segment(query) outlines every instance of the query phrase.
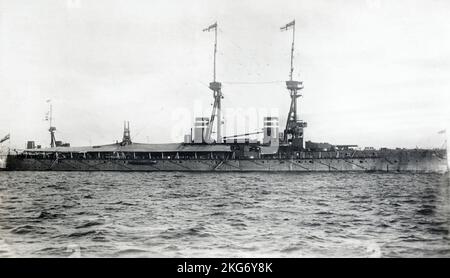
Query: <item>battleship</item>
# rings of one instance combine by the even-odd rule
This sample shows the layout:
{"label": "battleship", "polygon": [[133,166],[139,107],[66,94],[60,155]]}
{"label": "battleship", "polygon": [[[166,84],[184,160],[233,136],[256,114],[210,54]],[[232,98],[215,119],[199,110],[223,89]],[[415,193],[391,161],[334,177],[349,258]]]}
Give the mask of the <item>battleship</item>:
{"label": "battleship", "polygon": [[[204,29],[205,32],[214,32],[213,81],[208,85],[213,94],[214,102],[210,117],[197,117],[190,134],[186,134],[182,143],[148,144],[133,142],[131,135],[129,122],[125,122],[122,140],[113,144],[82,147],[73,147],[55,139],[56,128],[52,124],[52,112],[50,103],[50,147],[42,147],[29,140],[25,150],[9,150],[0,167],[7,171],[213,171],[218,172],[241,171],[289,171],[300,172],[323,171],[329,172],[344,171],[421,172],[449,172],[446,148],[427,149],[383,148],[360,148],[356,145],[341,145],[304,141],[304,133],[307,123],[299,118],[297,103],[304,83],[293,79],[294,65],[295,20],[280,28],[282,32],[292,30],[292,43],[290,55],[290,67],[289,80],[285,82],[290,98],[290,106],[286,122],[281,131],[278,117],[267,116],[263,120],[263,129],[257,132],[227,136],[222,136],[221,112],[223,95],[222,90],[222,83],[216,80],[217,22]],[[262,140],[250,139],[249,135],[262,134]],[[212,137],[214,128],[216,136]]]}

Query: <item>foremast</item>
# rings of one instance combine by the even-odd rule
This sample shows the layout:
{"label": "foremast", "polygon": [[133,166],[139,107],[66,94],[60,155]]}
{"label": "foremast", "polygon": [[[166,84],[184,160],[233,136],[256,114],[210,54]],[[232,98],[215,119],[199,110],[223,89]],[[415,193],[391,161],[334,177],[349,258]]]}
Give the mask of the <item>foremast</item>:
{"label": "foremast", "polygon": [[206,142],[212,141],[211,136],[215,119],[217,117],[216,123],[217,133],[216,131],[217,138],[216,143],[222,143],[221,126],[222,123],[221,118],[221,100],[223,97],[221,90],[221,83],[216,81],[216,65],[217,43],[217,30],[218,26],[216,21],[215,23],[202,30],[205,32],[209,32],[213,30],[215,39],[214,44],[214,49],[213,72],[213,81],[209,84],[209,88],[213,91],[214,102],[212,111],[209,123],[206,130],[204,138]]}

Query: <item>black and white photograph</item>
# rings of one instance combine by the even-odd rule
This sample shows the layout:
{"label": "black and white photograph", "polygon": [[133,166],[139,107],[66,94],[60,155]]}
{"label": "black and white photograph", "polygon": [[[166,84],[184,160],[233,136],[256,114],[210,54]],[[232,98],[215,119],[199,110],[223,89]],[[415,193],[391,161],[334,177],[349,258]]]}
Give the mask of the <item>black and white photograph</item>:
{"label": "black and white photograph", "polygon": [[[269,259],[334,258],[450,258],[450,180],[447,136],[450,131],[450,1],[440,0],[317,0],[188,0],[0,0],[0,258],[136,258],[181,259],[169,272],[209,275],[219,272],[273,272],[277,265]],[[182,260],[198,258],[224,259],[224,265],[191,265]],[[241,264],[225,265],[227,258],[242,259]]]}

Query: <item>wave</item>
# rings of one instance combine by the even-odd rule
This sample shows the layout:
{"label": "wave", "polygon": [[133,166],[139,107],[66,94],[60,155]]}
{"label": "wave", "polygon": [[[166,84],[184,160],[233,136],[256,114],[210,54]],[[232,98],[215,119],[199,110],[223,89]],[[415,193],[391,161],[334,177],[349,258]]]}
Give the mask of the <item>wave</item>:
{"label": "wave", "polygon": [[89,228],[90,227],[102,225],[104,224],[104,221],[88,221],[80,225],[75,227],[77,229]]}
{"label": "wave", "polygon": [[23,225],[16,227],[11,230],[11,233],[18,234],[27,234],[31,233],[40,234],[46,233],[45,228],[40,226],[30,225]]}
{"label": "wave", "polygon": [[59,218],[64,215],[61,214],[53,213],[46,211],[41,211],[37,218],[40,219],[54,219]]}

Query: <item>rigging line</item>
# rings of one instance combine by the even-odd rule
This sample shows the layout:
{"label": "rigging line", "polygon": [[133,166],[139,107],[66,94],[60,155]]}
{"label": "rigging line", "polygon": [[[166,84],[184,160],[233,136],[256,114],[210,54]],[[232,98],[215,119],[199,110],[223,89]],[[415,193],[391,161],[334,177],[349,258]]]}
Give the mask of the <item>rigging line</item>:
{"label": "rigging line", "polygon": [[[250,53],[242,50],[245,50],[237,43],[232,39],[230,38],[232,37],[227,35],[229,34],[219,27],[218,30],[222,35],[221,36],[221,37],[225,38],[221,40],[226,43],[229,43],[235,47],[240,50],[240,55],[246,55],[250,60],[254,60],[256,64],[256,65],[260,66],[260,64],[256,58],[256,57],[251,51]],[[241,60],[241,58],[238,59]]]}
{"label": "rigging line", "polygon": [[225,81],[221,83],[233,85],[236,84],[246,84],[250,85],[257,84],[270,84],[283,83],[286,81],[262,81],[246,82],[235,82],[229,81],[231,82]]}
{"label": "rigging line", "polygon": [[223,31],[224,30],[219,27],[218,30],[221,33],[222,37],[226,38],[225,42],[226,41],[227,41],[240,50],[242,50],[242,48],[236,43],[228,37],[227,33]]}

